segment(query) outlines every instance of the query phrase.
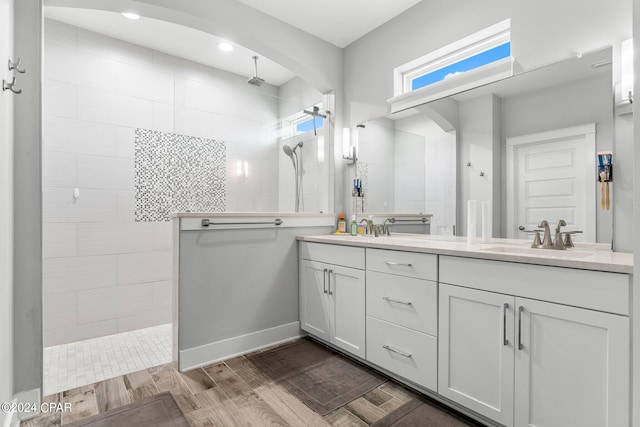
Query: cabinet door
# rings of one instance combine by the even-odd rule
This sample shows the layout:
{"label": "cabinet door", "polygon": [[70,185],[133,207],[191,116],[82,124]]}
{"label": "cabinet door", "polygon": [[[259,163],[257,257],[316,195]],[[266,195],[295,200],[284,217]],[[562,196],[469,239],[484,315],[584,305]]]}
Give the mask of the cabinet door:
{"label": "cabinet door", "polygon": [[532,300],[516,298],[517,316],[517,339],[521,341],[523,347],[515,349],[515,397],[515,416],[516,426],[556,427],[576,426],[585,427],[629,426],[629,319],[621,316]]}
{"label": "cabinet door", "polygon": [[327,341],[331,341],[331,311],[329,307],[330,301],[328,297],[328,266],[325,264],[307,260],[301,260],[299,265],[300,285],[300,312],[301,328],[309,333]]}
{"label": "cabinet door", "polygon": [[445,397],[506,426],[513,426],[514,314],[514,297],[483,291],[441,284],[439,288],[439,316],[438,393]]}
{"label": "cabinet door", "polygon": [[329,265],[329,297],[333,311],[333,336],[331,342],[335,345],[361,358],[365,358],[365,272],[357,269]]}

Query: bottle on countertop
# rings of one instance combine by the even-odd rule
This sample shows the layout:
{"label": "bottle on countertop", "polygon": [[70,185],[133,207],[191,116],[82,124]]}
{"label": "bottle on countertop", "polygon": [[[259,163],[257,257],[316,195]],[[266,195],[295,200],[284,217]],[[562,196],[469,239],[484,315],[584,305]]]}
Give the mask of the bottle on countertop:
{"label": "bottle on countertop", "polygon": [[352,236],[356,236],[358,233],[358,228],[356,219],[356,215],[352,215],[351,224],[351,234]]}
{"label": "bottle on countertop", "polygon": [[337,230],[342,233],[346,233],[346,229],[347,227],[344,213],[339,214],[339,218],[337,226]]}

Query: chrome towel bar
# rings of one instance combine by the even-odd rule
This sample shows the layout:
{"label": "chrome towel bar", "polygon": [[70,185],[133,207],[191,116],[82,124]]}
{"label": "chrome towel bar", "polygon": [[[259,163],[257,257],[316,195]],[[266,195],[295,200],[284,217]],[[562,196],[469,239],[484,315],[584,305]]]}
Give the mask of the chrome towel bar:
{"label": "chrome towel bar", "polygon": [[284,223],[279,217],[273,221],[255,222],[214,222],[208,219],[202,219],[201,224],[203,227],[207,227],[211,225],[273,225],[278,226]]}

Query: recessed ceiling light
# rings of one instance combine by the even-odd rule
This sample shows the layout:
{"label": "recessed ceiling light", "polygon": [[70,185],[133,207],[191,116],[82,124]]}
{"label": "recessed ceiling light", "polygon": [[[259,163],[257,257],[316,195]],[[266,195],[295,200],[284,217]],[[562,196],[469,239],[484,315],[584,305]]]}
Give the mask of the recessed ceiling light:
{"label": "recessed ceiling light", "polygon": [[220,42],[218,45],[219,49],[226,52],[229,52],[233,50],[233,46],[231,43],[227,42]]}
{"label": "recessed ceiling light", "polygon": [[122,15],[127,18],[132,20],[136,20],[140,19],[140,15],[136,13],[130,12],[122,12]]}

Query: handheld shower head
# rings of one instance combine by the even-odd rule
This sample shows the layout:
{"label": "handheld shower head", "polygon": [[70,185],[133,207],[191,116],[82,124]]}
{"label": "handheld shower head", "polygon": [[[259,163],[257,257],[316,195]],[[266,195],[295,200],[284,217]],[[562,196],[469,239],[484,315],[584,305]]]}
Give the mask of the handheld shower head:
{"label": "handheld shower head", "polygon": [[294,153],[298,147],[303,147],[303,142],[301,141],[299,142],[294,146],[293,151]]}
{"label": "handheld shower head", "polygon": [[284,153],[288,156],[290,157],[294,156],[293,155],[294,150],[288,145],[284,145],[283,148]]}

